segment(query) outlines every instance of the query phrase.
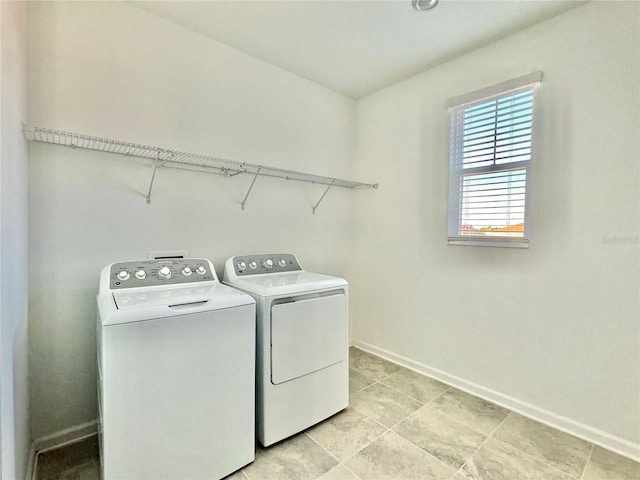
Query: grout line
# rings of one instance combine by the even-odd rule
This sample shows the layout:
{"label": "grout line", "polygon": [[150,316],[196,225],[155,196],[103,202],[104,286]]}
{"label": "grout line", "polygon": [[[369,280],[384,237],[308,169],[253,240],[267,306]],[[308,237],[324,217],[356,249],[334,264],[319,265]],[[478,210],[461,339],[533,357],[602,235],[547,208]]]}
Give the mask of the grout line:
{"label": "grout line", "polygon": [[372,440],[361,448],[345,458],[343,461],[339,462],[339,465],[341,465],[354,475],[356,478],[360,479],[362,478],[346,466],[346,462],[354,457],[358,454],[363,450],[368,447],[381,438],[381,437],[390,432],[390,430],[385,428],[386,430],[382,431],[382,433],[377,436]]}
{"label": "grout line", "polygon": [[[443,394],[450,390],[453,387],[449,387],[445,390],[439,393],[432,399],[426,402],[401,391],[394,387],[383,382],[387,379],[391,376],[389,376],[379,382],[386,387],[408,398],[416,401],[422,404],[422,406],[426,405],[432,402]],[[427,378],[429,377],[424,377]]]}
{"label": "grout line", "polygon": [[428,406],[435,411],[449,419],[453,420],[458,423],[463,425],[484,436],[488,438],[493,435],[498,427],[504,422],[511,412],[512,411],[508,411],[507,415],[499,422],[497,427],[495,427],[491,433],[484,432],[478,428],[478,426],[472,423],[468,423],[465,421],[455,417],[437,408],[432,405],[433,402],[429,402]]}
{"label": "grout line", "polygon": [[372,440],[364,446],[349,456],[345,458],[342,462],[343,464],[347,461],[354,457],[363,450],[371,445],[377,441],[383,436],[390,432],[390,430],[386,429]]}
{"label": "grout line", "polygon": [[525,456],[537,462],[547,466],[558,472],[558,473],[571,479],[579,480],[579,478],[573,475],[562,470],[557,466],[552,464],[542,457],[539,457],[524,451],[507,442],[501,440],[497,438],[493,438],[494,440],[507,446],[515,450]]}
{"label": "grout line", "polygon": [[408,415],[394,424],[390,427],[389,428],[390,431],[394,431],[394,433],[398,433],[393,430],[402,423],[414,416],[417,415],[418,411],[422,409],[422,408],[426,406],[424,403],[421,407],[412,412]]}
{"label": "grout line", "polygon": [[431,453],[425,450],[421,447],[410,440],[404,437],[395,431],[390,431],[395,435],[401,439],[408,442],[413,445],[425,454],[454,472],[451,478],[456,475],[457,472],[454,466],[449,465],[442,460]]}
{"label": "grout line", "polygon": [[[498,426],[487,439],[487,442],[491,438],[496,441],[501,443],[517,451],[527,457],[554,469],[563,475],[573,479],[579,479],[573,475],[562,470],[555,465],[549,462],[543,457],[534,455],[524,451],[512,444],[495,437],[495,434],[502,424],[506,422],[507,418],[512,415],[518,415],[517,413],[510,411],[509,415]],[[482,444],[486,443],[486,441]],[[593,444],[592,449],[593,451]]]}
{"label": "grout line", "polygon": [[506,421],[512,413],[510,410],[509,412],[505,417],[493,430],[485,439],[474,451],[467,459],[463,464],[463,465],[459,467],[458,472],[463,473],[463,468],[486,443],[489,439],[493,437],[496,432]]}
{"label": "grout line", "polygon": [[338,458],[331,452],[323,446],[306,431],[303,433],[305,434],[309,437],[311,441],[317,445],[324,451],[332,457],[337,463],[331,468],[334,468],[341,463],[341,460]]}
{"label": "grout line", "polygon": [[391,431],[390,428],[380,422],[366,413],[350,405],[349,408],[350,408],[366,417],[368,419],[383,427],[383,429],[379,435],[375,436],[372,440],[352,454],[344,459],[341,463],[352,473],[357,477],[361,478],[353,472],[344,465],[346,461],[352,458],[356,455],[363,450],[368,447],[379,439],[386,434]]}
{"label": "grout line", "polygon": [[362,392],[363,391],[381,382],[376,380],[369,378],[371,377],[366,377],[373,381],[369,384],[365,386],[359,390],[354,392],[350,392],[350,396],[351,395]]}
{"label": "grout line", "polygon": [[361,477],[354,472],[343,462],[344,463],[341,463],[342,466],[353,475],[354,475],[355,478],[359,480],[362,480]]}
{"label": "grout line", "polygon": [[[479,430],[476,426],[465,422],[444,412],[443,412],[429,404],[425,405],[435,412],[458,424],[470,429],[479,434],[485,437],[484,443],[488,437],[492,435]],[[503,419],[500,423],[502,423]]]}
{"label": "grout line", "polygon": [[[362,478],[346,466],[345,462],[352,458],[356,455],[361,451],[369,446],[389,431],[388,427],[387,427],[365,413],[350,405],[346,408],[351,408],[384,428],[381,434],[377,436],[372,440],[352,454],[343,460],[341,460],[326,448],[324,447],[307,431],[304,432],[309,438],[338,462],[332,469],[337,467],[337,466],[341,465],[352,474],[359,480]],[[326,472],[317,478],[320,478],[328,472]]]}
{"label": "grout line", "polygon": [[457,470],[451,478],[450,480],[452,480],[457,476],[459,475],[464,480],[469,480],[469,477],[462,472],[462,466],[461,468]]}
{"label": "grout line", "polygon": [[[466,462],[466,460],[460,468],[456,470],[454,466],[448,464],[433,454],[411,440],[405,437],[399,433],[394,430],[400,424],[412,417],[418,414],[418,410],[420,410],[424,407],[431,408],[434,412],[442,413],[432,407],[429,402],[419,409],[413,412],[404,419],[398,422],[392,427],[391,426],[390,431],[412,444],[418,448],[426,454],[454,471],[452,478],[460,471]],[[463,423],[458,421],[452,417],[448,417],[460,423]],[[476,432],[485,435],[487,435],[481,432]],[[486,442],[486,438],[482,443]],[[473,454],[468,457],[471,458]],[[462,475],[466,478],[468,477]]]}
{"label": "grout line", "polygon": [[591,444],[591,448],[589,454],[585,463],[582,470],[581,474],[579,478],[582,480],[583,479],[586,472],[587,467],[591,461],[592,456],[595,448],[595,444]]}
{"label": "grout line", "polygon": [[[351,473],[358,479],[361,478],[357,475],[346,466],[343,461],[342,461],[337,457],[330,451],[322,445],[315,439],[314,439],[312,435],[306,431],[304,433],[317,445],[328,454],[337,461],[336,465],[335,465],[318,477],[320,478],[333,469],[341,465]],[[370,442],[364,447],[360,449],[355,453],[357,453],[368,446],[373,442]],[[354,454],[347,458],[350,458],[356,454]]]}
{"label": "grout line", "polygon": [[388,430],[389,430],[389,427],[383,424],[378,420],[374,418],[365,412],[355,407],[350,405],[349,409],[350,408],[351,408],[363,415],[367,417],[369,419],[375,422],[384,428]]}
{"label": "grout line", "polygon": [[[516,412],[510,411],[510,412],[500,425],[494,430],[490,437],[497,441],[514,449],[527,457],[554,469],[564,475],[570,478],[579,480],[583,474],[594,448],[594,445],[587,441],[591,446],[590,452],[584,465],[580,476],[578,477],[572,474],[566,472],[550,462],[541,455],[539,456],[529,453],[521,449],[510,443],[495,437],[495,434],[502,424],[506,422],[507,418],[512,415],[521,415]],[[561,432],[560,430],[541,424],[555,431]]]}

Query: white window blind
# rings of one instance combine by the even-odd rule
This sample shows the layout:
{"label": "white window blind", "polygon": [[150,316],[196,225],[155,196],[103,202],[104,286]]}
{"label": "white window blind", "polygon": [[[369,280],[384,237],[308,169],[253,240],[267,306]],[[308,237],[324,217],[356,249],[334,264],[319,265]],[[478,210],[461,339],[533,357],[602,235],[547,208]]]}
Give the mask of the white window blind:
{"label": "white window blind", "polygon": [[[450,150],[449,218],[448,240],[450,244],[528,247],[528,214],[527,177],[532,158],[532,145],[535,89],[542,75],[538,71],[536,76],[530,75],[504,83],[510,90],[487,97],[487,89],[477,93],[483,98],[451,107]],[[517,86],[518,80],[527,84]],[[490,88],[496,91],[501,85]]]}

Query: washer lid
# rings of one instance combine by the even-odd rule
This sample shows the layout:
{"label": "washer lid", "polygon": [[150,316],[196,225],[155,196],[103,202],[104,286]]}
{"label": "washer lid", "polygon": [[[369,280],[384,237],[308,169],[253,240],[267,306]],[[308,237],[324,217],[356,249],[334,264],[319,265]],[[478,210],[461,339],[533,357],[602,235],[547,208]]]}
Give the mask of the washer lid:
{"label": "washer lid", "polygon": [[315,290],[342,287],[348,285],[347,281],[341,278],[303,271],[298,271],[294,272],[289,272],[269,274],[249,275],[241,277],[225,278],[225,283],[245,291],[262,296],[269,296],[287,294],[295,294]]}
{"label": "washer lid", "polygon": [[134,290],[112,292],[117,309],[121,310],[151,307],[165,305],[176,305],[208,301],[213,299],[217,284],[208,283],[208,284],[196,286],[186,286],[165,288],[159,289],[141,288]]}
{"label": "washer lid", "polygon": [[98,296],[98,304],[102,325],[111,325],[197,313],[206,312],[255,304],[255,300],[251,296],[217,282],[213,282],[207,285],[192,287],[187,286],[158,288],[150,287],[114,292]]}

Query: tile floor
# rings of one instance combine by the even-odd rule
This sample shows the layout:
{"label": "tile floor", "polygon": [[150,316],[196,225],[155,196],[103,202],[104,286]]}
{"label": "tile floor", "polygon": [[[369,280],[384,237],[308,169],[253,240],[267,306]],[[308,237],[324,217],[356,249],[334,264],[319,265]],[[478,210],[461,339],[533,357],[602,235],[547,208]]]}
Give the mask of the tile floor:
{"label": "tile floor", "polygon": [[[255,462],[230,476],[226,480],[382,480],[386,479],[485,480],[640,480],[640,465],[575,437],[553,429],[352,347],[350,351],[350,408],[302,433],[268,448],[258,447]],[[42,480],[97,480],[99,476],[96,436],[71,446],[40,454],[38,458],[37,479]]]}

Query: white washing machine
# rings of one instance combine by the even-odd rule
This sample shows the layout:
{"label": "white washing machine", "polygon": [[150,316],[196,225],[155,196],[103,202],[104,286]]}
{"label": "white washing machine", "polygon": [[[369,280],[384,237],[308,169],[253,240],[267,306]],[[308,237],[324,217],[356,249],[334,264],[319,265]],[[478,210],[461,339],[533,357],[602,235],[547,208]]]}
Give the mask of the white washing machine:
{"label": "white washing machine", "polygon": [[304,271],[293,254],[266,254],[231,257],[225,263],[224,282],[253,296],[257,302],[256,411],[257,435],[261,445],[268,446],[318,423],[348,406],[348,283],[344,279]]}
{"label": "white washing machine", "polygon": [[254,460],[255,446],[255,301],[249,296],[220,283],[210,262],[205,259],[163,259],[114,263],[102,269],[98,298],[98,320],[97,329],[98,363],[99,430],[102,479],[220,479]]}

